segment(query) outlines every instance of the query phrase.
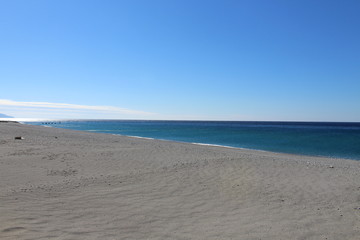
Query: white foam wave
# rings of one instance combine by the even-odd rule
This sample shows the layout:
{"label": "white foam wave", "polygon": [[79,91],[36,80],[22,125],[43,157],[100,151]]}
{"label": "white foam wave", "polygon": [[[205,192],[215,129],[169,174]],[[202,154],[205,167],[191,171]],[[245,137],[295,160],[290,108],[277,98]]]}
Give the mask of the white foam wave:
{"label": "white foam wave", "polygon": [[192,143],[190,144],[205,146],[221,147],[226,148],[237,149],[241,149],[243,148],[229,146],[223,145],[212,144],[198,143]]}
{"label": "white foam wave", "polygon": [[[129,137],[142,139],[155,140],[157,140],[154,138],[145,137],[135,136],[129,136]],[[162,140],[163,139],[156,139],[158,140]]]}

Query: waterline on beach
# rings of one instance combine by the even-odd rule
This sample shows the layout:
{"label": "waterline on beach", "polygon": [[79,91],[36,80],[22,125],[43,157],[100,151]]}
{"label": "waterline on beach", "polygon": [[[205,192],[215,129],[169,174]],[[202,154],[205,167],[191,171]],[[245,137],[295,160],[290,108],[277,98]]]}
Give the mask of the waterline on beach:
{"label": "waterline on beach", "polygon": [[[313,156],[321,156],[335,158],[343,158],[360,160],[360,123],[318,123],[296,122],[221,122],[211,121],[209,122],[193,121],[111,121],[91,120],[93,121],[64,121],[49,125],[53,127],[63,128],[101,133],[107,133],[126,136],[133,136],[141,138],[175,141],[234,148],[247,149]],[[43,125],[40,123],[30,123],[37,125]]]}

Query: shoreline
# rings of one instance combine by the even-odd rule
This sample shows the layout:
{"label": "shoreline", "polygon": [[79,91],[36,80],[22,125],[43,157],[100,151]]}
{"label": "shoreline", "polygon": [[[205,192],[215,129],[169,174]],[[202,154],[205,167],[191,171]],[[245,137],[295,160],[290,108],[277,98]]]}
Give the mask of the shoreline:
{"label": "shoreline", "polygon": [[[166,141],[178,143],[188,143],[201,146],[209,146],[227,148],[232,149],[247,150],[263,152],[269,153],[280,154],[285,154],[297,156],[322,158],[337,159],[349,160],[356,161],[360,161],[360,159],[354,158],[348,158],[332,156],[320,155],[314,155],[302,153],[279,152],[275,151],[265,150],[253,148],[236,147],[232,146],[217,144],[212,144],[197,142],[178,141],[169,139],[154,138],[150,137],[146,137],[131,135],[116,134],[103,132],[97,132],[100,130],[76,130],[64,128],[58,128],[61,129],[70,130],[83,132],[87,132],[104,134],[108,134],[117,136],[130,137],[141,139],[155,140],[162,141]],[[24,124],[32,126],[39,126],[53,128],[57,128],[57,127],[45,125],[36,125],[28,124],[26,122],[20,124]],[[108,120],[111,121],[116,121],[114,120]],[[100,121],[102,120],[97,120]],[[163,120],[158,120],[161,121]]]}
{"label": "shoreline", "polygon": [[[360,162],[356,160],[316,157],[234,148],[229,148],[180,142],[158,140],[22,124],[0,123],[0,201],[0,239],[36,239],[40,238],[87,239],[266,239],[357,239],[360,234]],[[14,140],[15,136],[23,136],[24,140]]]}
{"label": "shoreline", "polygon": [[[169,142],[178,143],[186,143],[201,146],[216,147],[228,149],[235,149],[247,151],[252,151],[268,153],[273,154],[281,154],[290,155],[296,157],[306,157],[321,158],[334,159],[341,160],[360,161],[360,159],[344,158],[318,155],[300,154],[292,153],[280,152],[270,151],[250,148],[236,147],[224,145],[213,144],[201,143],[193,142],[177,141],[173,140],[161,139],[146,137],[137,136],[129,135],[115,134],[111,134],[111,135],[141,139],[153,140]],[[86,132],[101,133],[93,131],[81,130],[82,131]],[[106,134],[108,133],[103,133],[101,134]]]}

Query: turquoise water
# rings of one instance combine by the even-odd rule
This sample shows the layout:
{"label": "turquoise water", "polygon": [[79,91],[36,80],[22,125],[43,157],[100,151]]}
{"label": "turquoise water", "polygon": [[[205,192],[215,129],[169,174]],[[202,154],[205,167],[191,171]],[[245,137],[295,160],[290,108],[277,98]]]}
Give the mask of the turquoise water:
{"label": "turquoise water", "polygon": [[360,123],[337,123],[283,122],[232,122],[210,121],[124,121],[95,120],[97,121],[70,121],[39,123],[30,123],[37,125],[44,125],[53,127],[96,132],[114,134],[143,137],[176,141],[219,145],[226,146],[270,151],[296,154],[342,158],[360,160]]}

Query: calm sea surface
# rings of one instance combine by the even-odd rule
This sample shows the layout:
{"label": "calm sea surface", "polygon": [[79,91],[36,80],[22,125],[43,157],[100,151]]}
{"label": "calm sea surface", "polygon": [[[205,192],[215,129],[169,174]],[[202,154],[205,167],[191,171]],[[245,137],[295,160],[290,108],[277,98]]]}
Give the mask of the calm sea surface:
{"label": "calm sea surface", "polygon": [[139,121],[121,120],[117,121],[109,120],[92,120],[90,121],[83,121],[39,122],[29,124],[50,126],[60,128],[133,136],[152,138],[185,142],[209,144],[252,149],[307,155],[333,157],[360,160],[360,123],[338,123],[284,122],[245,122],[201,121]]}

